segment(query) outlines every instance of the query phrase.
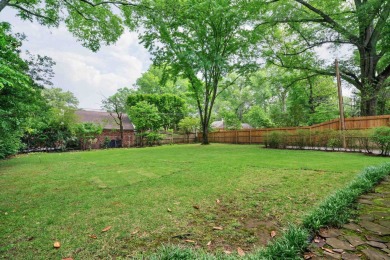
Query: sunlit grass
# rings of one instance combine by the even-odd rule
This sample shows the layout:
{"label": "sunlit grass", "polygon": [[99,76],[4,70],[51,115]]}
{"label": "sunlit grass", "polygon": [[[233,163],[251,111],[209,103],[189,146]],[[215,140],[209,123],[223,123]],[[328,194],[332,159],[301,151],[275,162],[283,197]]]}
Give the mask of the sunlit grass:
{"label": "sunlit grass", "polygon": [[[0,161],[0,256],[12,259],[45,259],[71,256],[75,258],[104,258],[110,256],[126,257],[150,250],[167,243],[202,247],[206,250],[221,251],[239,246],[247,251],[265,243],[269,238],[269,231],[285,227],[288,222],[299,223],[307,212],[322,199],[351,180],[362,168],[384,162],[386,158],[365,156],[361,154],[275,150],[263,149],[258,146],[213,144],[209,146],[193,145],[167,146],[139,149],[124,149],[83,152],[23,155],[6,161]],[[63,245],[57,250],[53,248],[53,243],[56,239]],[[102,233],[102,229],[107,226],[113,226],[109,231]],[[221,226],[224,230],[214,231],[213,226]],[[185,233],[185,238],[172,238]],[[196,243],[187,243],[185,239],[192,240]],[[212,240],[212,246],[205,245]],[[96,239],[89,237],[96,234]]]}

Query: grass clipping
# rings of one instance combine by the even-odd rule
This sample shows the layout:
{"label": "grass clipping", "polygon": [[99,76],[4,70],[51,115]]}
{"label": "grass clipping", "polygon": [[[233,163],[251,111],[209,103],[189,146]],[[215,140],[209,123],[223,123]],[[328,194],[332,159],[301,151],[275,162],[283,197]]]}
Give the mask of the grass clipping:
{"label": "grass clipping", "polygon": [[[344,188],[339,190],[327,198],[316,208],[303,219],[303,223],[301,227],[290,225],[287,229],[280,237],[272,241],[267,247],[246,255],[240,259],[302,259],[302,255],[309,243],[308,236],[318,231],[321,227],[330,226],[338,227],[347,222],[351,213],[351,207],[359,196],[371,190],[377,184],[390,174],[390,163],[387,164],[365,168],[351,183]],[[172,246],[162,246],[158,251],[146,257],[139,257],[143,259],[202,259],[238,259],[239,255],[223,255],[221,252],[216,255],[212,255],[202,250]]]}

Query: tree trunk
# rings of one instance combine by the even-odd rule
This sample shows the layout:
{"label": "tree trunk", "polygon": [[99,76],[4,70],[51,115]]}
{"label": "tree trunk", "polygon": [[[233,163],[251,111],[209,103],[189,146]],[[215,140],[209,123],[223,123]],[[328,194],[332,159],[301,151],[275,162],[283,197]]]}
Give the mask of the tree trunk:
{"label": "tree trunk", "polygon": [[361,116],[373,116],[377,115],[377,114],[378,92],[369,87],[366,87],[360,91],[361,104],[360,105]]}
{"label": "tree trunk", "polygon": [[0,0],[0,12],[6,7],[10,0]]}
{"label": "tree trunk", "polygon": [[208,124],[203,124],[202,122],[202,145],[207,145],[209,144],[208,135]]}
{"label": "tree trunk", "polygon": [[121,147],[123,147],[124,136],[124,132],[122,118],[120,120],[120,126],[119,124],[120,128],[120,132],[121,142]]}

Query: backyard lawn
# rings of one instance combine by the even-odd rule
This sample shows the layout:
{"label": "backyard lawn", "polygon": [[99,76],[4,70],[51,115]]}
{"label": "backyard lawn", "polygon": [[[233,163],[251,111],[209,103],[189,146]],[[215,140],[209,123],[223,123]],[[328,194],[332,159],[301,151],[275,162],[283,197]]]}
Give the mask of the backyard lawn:
{"label": "backyard lawn", "polygon": [[[165,146],[139,149],[122,149],[78,152],[22,155],[0,162],[0,258],[13,259],[59,259],[67,257],[78,259],[120,257],[127,257],[155,249],[162,244],[180,244],[212,251],[234,251],[238,246],[247,252],[266,243],[270,238],[270,231],[276,231],[276,236],[290,223],[298,223],[311,208],[335,190],[344,186],[364,167],[385,162],[388,158],[369,156],[358,154],[264,149],[258,146],[213,144],[208,146],[194,145]],[[59,249],[52,248],[56,240],[62,244]],[[101,231],[108,226],[108,232]]]}

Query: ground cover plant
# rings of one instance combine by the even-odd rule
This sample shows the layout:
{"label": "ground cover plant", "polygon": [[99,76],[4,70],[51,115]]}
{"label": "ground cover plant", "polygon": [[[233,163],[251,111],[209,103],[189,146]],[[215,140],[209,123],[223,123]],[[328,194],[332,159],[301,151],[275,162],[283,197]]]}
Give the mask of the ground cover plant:
{"label": "ground cover plant", "polygon": [[[162,244],[183,245],[223,254],[226,250],[234,252],[240,246],[246,253],[258,246],[266,244],[272,231],[276,231],[276,239],[289,223],[300,224],[304,215],[331,193],[349,183],[363,167],[384,163],[386,158],[343,153],[330,153],[307,151],[267,150],[258,146],[214,144],[210,146],[192,145],[168,146],[140,149],[127,149],[81,152],[25,155],[0,162],[0,255],[5,258],[18,259],[72,257],[78,259],[134,256],[146,251],[154,250]],[[56,240],[62,244],[59,249],[52,248]],[[101,231],[110,226],[109,231]]]}

